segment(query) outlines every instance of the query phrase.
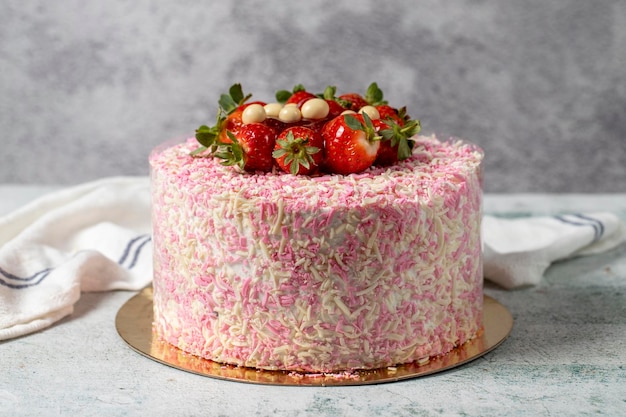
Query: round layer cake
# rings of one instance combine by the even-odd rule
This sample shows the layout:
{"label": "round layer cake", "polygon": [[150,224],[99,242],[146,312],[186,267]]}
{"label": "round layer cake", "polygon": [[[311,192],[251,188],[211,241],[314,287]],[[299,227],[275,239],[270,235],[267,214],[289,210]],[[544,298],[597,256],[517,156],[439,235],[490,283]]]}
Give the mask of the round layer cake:
{"label": "round layer cake", "polygon": [[481,149],[462,141],[441,142],[434,137],[416,137],[412,156],[388,168],[371,168],[359,174],[343,175],[297,176],[276,172],[249,174],[221,165],[217,159],[189,156],[197,144],[194,139],[155,150],[150,157],[153,196],[154,282],[154,326],[159,337],[184,351],[217,362],[264,369],[321,372],[376,368],[407,363],[446,353],[475,336],[482,326],[482,267],[480,229],[482,196]]}

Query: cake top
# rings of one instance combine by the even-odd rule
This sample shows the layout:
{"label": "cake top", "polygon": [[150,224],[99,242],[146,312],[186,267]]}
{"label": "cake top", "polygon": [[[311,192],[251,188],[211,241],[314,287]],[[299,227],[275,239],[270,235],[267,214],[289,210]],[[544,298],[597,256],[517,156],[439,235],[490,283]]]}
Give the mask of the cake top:
{"label": "cake top", "polygon": [[256,173],[269,172],[277,168],[292,175],[313,175],[338,174],[345,175],[362,172],[372,167],[385,167],[394,165],[411,156],[415,136],[421,129],[420,120],[409,117],[405,107],[394,107],[384,100],[383,93],[376,83],[371,83],[364,94],[352,93],[336,94],[336,87],[330,85],[321,93],[315,94],[307,90],[301,85],[296,85],[292,91],[280,90],[275,94],[276,102],[250,101],[252,94],[244,94],[240,84],[231,85],[228,93],[220,96],[216,123],[212,126],[202,125],[196,131],[196,140],[201,145],[191,152],[194,157],[217,158],[223,166],[239,167],[239,172],[243,171]]}
{"label": "cake top", "polygon": [[197,147],[196,138],[190,138],[185,142],[155,150],[150,159],[152,169],[168,173],[169,180],[177,187],[196,190],[198,195],[206,195],[208,199],[223,196],[226,201],[238,196],[249,201],[274,201],[282,200],[287,204],[302,204],[308,207],[362,207],[371,204],[388,204],[399,207],[404,201],[431,200],[448,196],[450,192],[466,185],[467,180],[474,176],[483,159],[482,149],[461,140],[441,142],[434,136],[417,136],[412,138],[413,148],[409,157],[391,166],[372,166],[359,173],[344,175],[319,175],[315,176],[286,174],[276,167],[272,171],[251,173],[238,171],[231,166],[221,164],[219,158],[198,158],[191,155]]}

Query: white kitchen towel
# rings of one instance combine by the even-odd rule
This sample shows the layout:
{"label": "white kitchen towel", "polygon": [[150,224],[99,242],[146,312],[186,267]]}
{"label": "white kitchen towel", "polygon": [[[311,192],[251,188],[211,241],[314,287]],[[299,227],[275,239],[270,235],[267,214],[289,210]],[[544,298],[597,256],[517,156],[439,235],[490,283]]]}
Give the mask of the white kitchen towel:
{"label": "white kitchen towel", "polygon": [[582,214],[568,214],[510,219],[485,216],[482,224],[484,264],[484,277],[508,289],[535,285],[539,283],[545,271],[553,262],[576,256],[588,255],[609,250],[623,242],[626,234],[624,224],[614,213],[584,213]]}
{"label": "white kitchen towel", "polygon": [[0,218],[0,341],[41,330],[71,313],[82,292],[115,290],[113,289],[138,290],[152,281],[152,264],[149,177],[114,177],[83,184],[46,195],[5,216]]}

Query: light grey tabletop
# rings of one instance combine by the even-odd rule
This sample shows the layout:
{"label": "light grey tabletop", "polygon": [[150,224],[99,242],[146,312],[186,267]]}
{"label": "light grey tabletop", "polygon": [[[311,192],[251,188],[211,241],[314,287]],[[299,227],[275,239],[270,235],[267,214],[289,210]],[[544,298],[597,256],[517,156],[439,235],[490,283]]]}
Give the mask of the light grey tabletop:
{"label": "light grey tabletop", "polygon": [[[540,286],[514,291],[506,291],[487,283],[484,291],[510,309],[515,321],[511,336],[495,350],[463,366],[422,378],[377,385],[341,387],[294,387],[258,385],[212,379],[165,366],[136,353],[119,337],[115,327],[115,315],[122,305],[133,296],[133,292],[87,293],[82,295],[72,316],[41,332],[0,343],[0,415],[15,416],[61,415],[82,416],[197,416],[439,416],[444,415],[493,416],[518,415],[541,416],[626,415],[626,244],[609,252],[556,263],[548,270]],[[626,221],[626,195],[486,195],[485,212],[511,215],[546,214],[565,211],[613,211]],[[0,185],[0,216],[55,187]]]}

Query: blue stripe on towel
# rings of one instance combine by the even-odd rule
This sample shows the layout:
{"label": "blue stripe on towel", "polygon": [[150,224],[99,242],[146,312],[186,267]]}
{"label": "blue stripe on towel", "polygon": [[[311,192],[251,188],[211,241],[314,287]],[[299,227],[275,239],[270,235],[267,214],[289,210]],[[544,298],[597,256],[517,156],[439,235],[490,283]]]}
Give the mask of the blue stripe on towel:
{"label": "blue stripe on towel", "polygon": [[[24,289],[38,285],[55,269],[53,268],[46,268],[39,271],[28,277],[22,277],[12,274],[0,267],[0,285],[13,289]],[[128,269],[135,267],[144,246],[151,241],[151,236],[144,234],[131,239],[127,244],[118,262],[119,265]],[[128,262],[128,266],[123,264]]]}
{"label": "blue stripe on towel", "polygon": [[[572,214],[571,217],[566,217],[566,215],[560,215],[554,216],[554,218],[564,223],[577,226],[591,226],[594,230],[594,242],[598,240],[603,236],[604,232],[604,224],[600,221],[591,217],[580,214]],[[574,219],[570,218],[574,216]]]}
{"label": "blue stripe on towel", "polygon": [[130,251],[130,247],[135,243],[139,242],[133,251],[133,255],[132,259],[130,263],[127,267],[128,269],[132,269],[136,264],[143,248],[147,243],[151,241],[151,237],[148,235],[143,235],[134,239],[128,244],[123,257],[118,263],[124,267],[123,263],[126,259]]}
{"label": "blue stripe on towel", "polygon": [[16,289],[22,289],[38,285],[40,283],[49,275],[53,268],[47,268],[40,271],[34,274],[29,277],[20,277],[10,273],[1,268],[0,269],[0,284],[9,288]]}
{"label": "blue stripe on towel", "polygon": [[604,224],[601,221],[586,215],[580,214],[575,214],[575,216],[581,219],[590,221],[591,222],[597,226],[596,240],[600,239],[604,234],[605,230]]}

